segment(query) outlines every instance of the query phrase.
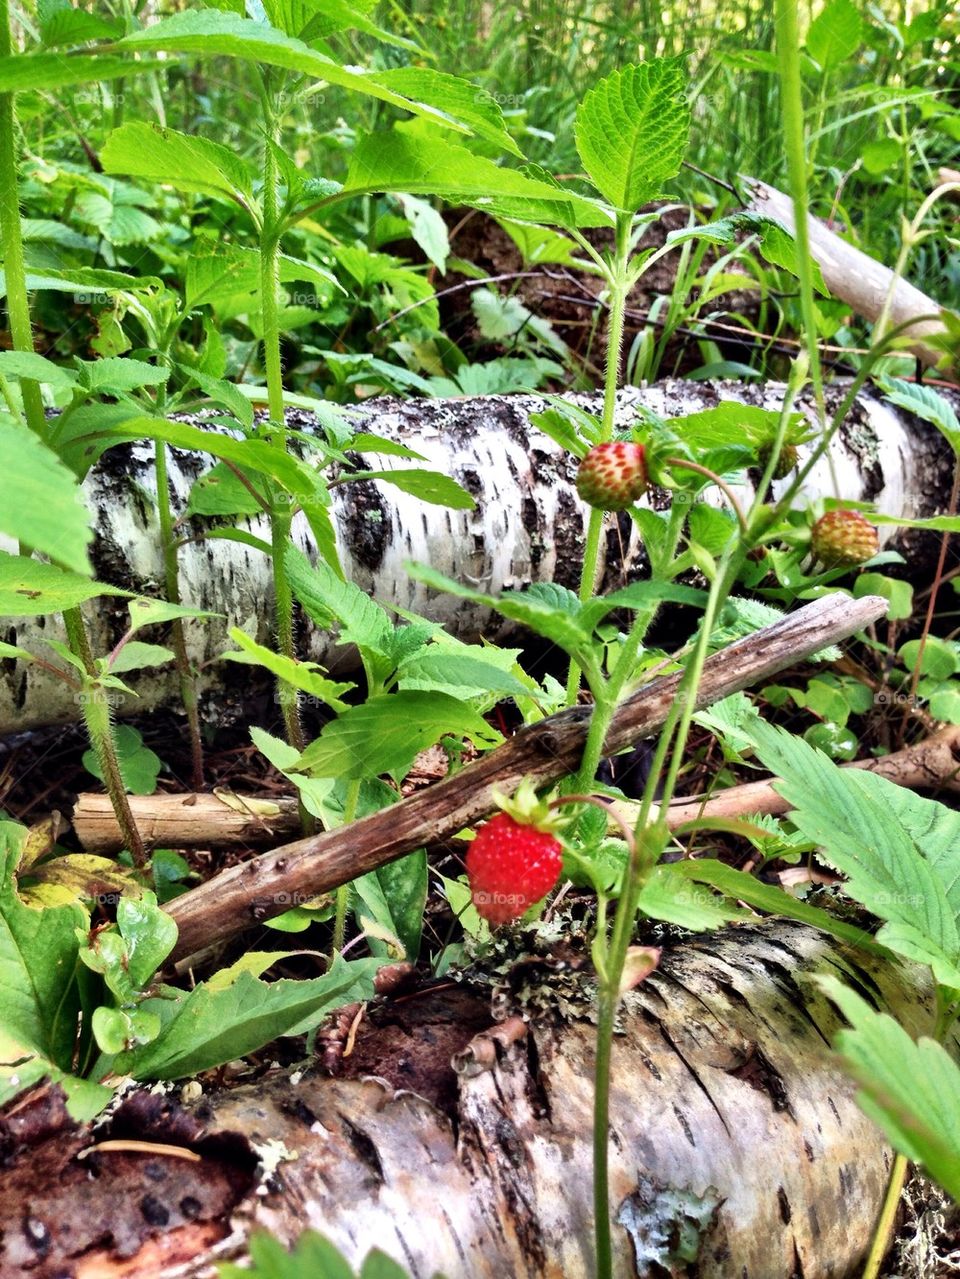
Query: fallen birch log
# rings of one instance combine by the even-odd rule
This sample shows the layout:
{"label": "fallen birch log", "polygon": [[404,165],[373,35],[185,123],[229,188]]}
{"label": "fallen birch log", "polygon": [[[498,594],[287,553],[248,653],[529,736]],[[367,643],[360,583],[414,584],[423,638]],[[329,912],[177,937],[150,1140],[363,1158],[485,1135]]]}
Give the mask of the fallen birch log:
{"label": "fallen birch log", "polygon": [[[368,1012],[344,1069],[352,1078],[329,1079],[309,1070],[277,1071],[248,1085],[216,1089],[186,1110],[172,1096],[140,1089],[97,1129],[72,1125],[49,1097],[38,1098],[39,1120],[21,1099],[10,1119],[0,1115],[0,1273],[100,1279],[107,1275],[160,1279],[211,1276],[214,1261],[245,1259],[251,1230],[266,1227],[289,1245],[308,1226],[330,1238],[355,1266],[377,1244],[419,1279],[588,1278],[592,1272],[591,1152],[594,1042],[585,948],[578,996],[576,963],[523,965],[538,1013],[491,1026],[486,994],[447,988]],[[934,1004],[920,974],[841,945],[796,923],[771,920],[665,948],[659,968],[626,997],[614,1049],[611,1103],[611,1207],[616,1278],[695,1273],[699,1279],[848,1279],[859,1272],[884,1195],[891,1157],[883,1138],[854,1102],[855,1087],[839,1071],[829,1047],[841,1021],[810,979],[825,971],[874,992],[913,1035],[930,1031]],[[561,1018],[544,1007],[563,980],[567,1013]],[[399,1027],[400,1049],[390,1050],[383,1027]]]}
{"label": "fallen birch log", "polygon": [[[130,796],[130,808],[146,848],[249,848],[272,844],[300,829],[298,803],[294,796],[274,797],[216,793],[192,793],[171,795]],[[853,762],[842,766],[868,769],[906,788],[960,794],[960,726],[950,725],[921,742],[886,756]],[[682,797],[673,802],[663,815],[671,831],[697,819],[733,818],[756,814],[778,815],[788,811],[788,802],[774,790],[775,778],[729,787],[709,797]],[[116,853],[124,844],[108,795],[86,791],[78,796],[70,821],[76,835],[86,852],[101,854]],[[627,801],[617,801],[613,806],[631,825],[636,819],[637,807]]]}
{"label": "fallen birch log", "polygon": [[[378,480],[335,487],[333,513],[346,576],[385,604],[421,611],[463,639],[516,640],[517,628],[480,607],[429,593],[404,572],[407,560],[420,560],[455,578],[495,591],[545,580],[576,588],[579,579],[587,509],[575,493],[573,459],[530,423],[530,415],[546,407],[540,396],[513,395],[455,400],[370,400],[359,411],[357,426],[402,442],[425,456],[428,466],[456,477],[477,500],[476,511],[453,511],[429,505]],[[258,688],[272,695],[268,676],[257,686],[255,668],[216,660],[231,644],[225,631],[236,625],[266,645],[273,637],[271,566],[264,555],[247,546],[224,540],[191,541],[180,551],[183,602],[226,617],[187,625],[187,645],[206,695],[202,711],[211,723],[250,718],[246,708]],[[945,509],[953,473],[952,453],[937,431],[865,389],[831,450],[839,497],[871,501],[886,515],[928,517]],[[88,478],[85,493],[96,522],[95,567],[101,579],[134,592],[157,595],[164,577],[154,503],[153,446],[129,445],[110,451]],[[0,735],[44,724],[79,720],[78,708],[70,689],[36,665],[0,663]],[[619,423],[631,423],[641,403],[667,418],[703,410],[725,399],[779,410],[784,387],[672,380],[620,392]],[[612,516],[602,547],[605,559],[602,589],[615,588],[646,573],[644,550],[630,518]],[[116,713],[123,716],[181,703],[173,667],[133,673],[127,678],[140,697],[117,696]],[[63,638],[59,617],[12,619],[0,628],[4,641],[47,655],[44,637]],[[125,608],[100,602],[84,607],[95,653],[106,653],[118,641],[126,618]],[[171,448],[169,465],[173,510],[181,514],[194,480],[209,468],[210,459]],[[352,655],[332,644],[328,633],[306,626],[302,656],[326,665],[339,675],[351,668]],[[806,495],[835,494],[830,461],[824,458],[807,479]],[[316,551],[304,518],[294,518],[293,539],[311,555]],[[410,466],[404,459],[367,454],[370,466],[385,470]],[[290,424],[305,431],[317,429],[311,414],[290,410]],[[835,410],[847,389],[842,383],[827,388],[827,409]],[[243,527],[270,541],[264,521],[251,518]],[[908,534],[896,544],[910,557],[921,540]],[[587,409],[599,410],[599,396],[574,397]],[[813,404],[806,398],[797,406],[813,420]],[[716,490],[707,490],[707,500],[722,501]],[[880,529],[885,544],[896,530]]]}
{"label": "fallen birch log", "polygon": [[[493,787],[511,793],[525,776],[542,786],[577,770],[586,737],[591,708],[579,705],[533,724],[456,774],[366,818],[334,830],[286,844],[226,870],[171,902],[167,909],[178,924],[179,937],[172,958],[178,960],[289,908],[291,902],[306,900],[475,823],[494,809]],[[815,601],[707,658],[697,697],[698,705],[707,705],[774,674],[822,648],[856,633],[886,613],[887,600],[870,596],[855,600],[836,593]],[[604,743],[609,754],[655,732],[665,722],[683,675],[677,674],[654,680],[620,704]]]}
{"label": "fallen birch log", "polygon": [[[947,332],[938,315],[943,307],[904,278],[895,279],[893,271],[839,236],[818,219],[810,216],[808,220],[811,254],[819,266],[828,291],[849,305],[860,316],[871,322],[879,319],[892,288],[887,327],[894,328],[914,319],[904,337],[909,338],[908,349],[928,366],[935,366],[944,356],[943,350],[929,344],[924,339]],[[792,198],[758,179],[743,178],[752,193],[747,209],[775,218],[793,234],[796,226]]]}

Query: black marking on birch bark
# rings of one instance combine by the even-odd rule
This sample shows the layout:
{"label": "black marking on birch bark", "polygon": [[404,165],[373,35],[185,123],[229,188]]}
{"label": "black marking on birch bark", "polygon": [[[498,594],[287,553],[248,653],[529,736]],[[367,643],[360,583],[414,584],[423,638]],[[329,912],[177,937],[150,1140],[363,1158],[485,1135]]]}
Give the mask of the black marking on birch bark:
{"label": "black marking on birch bark", "polygon": [[791,1220],[792,1214],[790,1203],[785,1188],[781,1184],[777,1189],[777,1194],[778,1206],[781,1220],[784,1225],[789,1225]]}
{"label": "black marking on birch bark", "polygon": [[722,1112],[716,1102],[709,1088],[700,1077],[699,1073],[678,1044],[665,1028],[661,1026],[661,1033],[668,1046],[681,1062],[717,1116],[721,1125],[728,1136],[731,1136],[730,1129]]}

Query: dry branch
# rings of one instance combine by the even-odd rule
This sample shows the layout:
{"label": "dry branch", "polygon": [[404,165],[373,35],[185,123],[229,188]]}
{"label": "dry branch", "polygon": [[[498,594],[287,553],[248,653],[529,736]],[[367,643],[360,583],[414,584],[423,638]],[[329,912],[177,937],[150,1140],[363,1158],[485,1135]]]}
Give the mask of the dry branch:
{"label": "dry branch", "polygon": [[[130,797],[131,810],[146,847],[201,848],[221,849],[267,845],[299,828],[298,802],[294,796],[254,796],[218,793],[193,793]],[[852,762],[843,767],[866,768],[904,787],[960,793],[960,726],[950,726],[911,747],[880,758]],[[671,831],[696,818],[738,817],[750,814],[781,814],[789,808],[787,801],[773,789],[775,778],[730,787],[708,798],[692,797],[674,801],[664,816]],[[79,794],[72,817],[73,829],[86,852],[102,854],[120,851],[124,840],[107,794],[86,792]],[[630,821],[635,820],[636,806],[624,800],[614,806]]]}
{"label": "dry branch", "polygon": [[[943,351],[927,344],[924,338],[945,333],[944,325],[937,317],[942,306],[904,279],[895,279],[893,271],[844,240],[811,215],[808,219],[811,253],[821,270],[825,284],[830,293],[850,305],[856,313],[871,322],[876,321],[883,310],[888,293],[893,288],[889,319],[891,328],[915,319],[908,332],[911,340],[908,349],[929,366],[935,366],[943,355]],[[792,198],[758,179],[747,178],[752,197],[747,207],[753,211],[773,217],[793,233],[795,224]]]}
{"label": "dry branch", "polygon": [[[843,767],[867,769],[903,787],[960,793],[960,726],[950,726],[915,745],[881,758],[850,762]],[[787,812],[791,804],[773,789],[778,779],[771,778],[727,788],[708,799],[698,797],[671,803],[665,814],[666,824],[672,831],[692,820],[742,817],[749,815],[778,815]],[[628,821],[635,818],[636,806],[626,801],[618,801],[614,806]],[[116,827],[117,842],[120,836]]]}
{"label": "dry branch", "polygon": [[[224,871],[170,904],[169,911],[180,928],[174,958],[181,958],[289,908],[292,901],[308,899],[475,823],[494,808],[491,787],[512,791],[526,775],[542,786],[577,770],[586,736],[591,709],[580,706],[561,712],[527,728],[456,775],[349,826],[291,843]],[[792,663],[853,634],[885,614],[888,602],[873,595],[856,600],[836,593],[808,605],[707,659],[697,701],[705,706],[779,672]],[[619,707],[605,742],[606,753],[615,752],[658,730],[666,719],[682,677],[678,674],[652,681]]]}

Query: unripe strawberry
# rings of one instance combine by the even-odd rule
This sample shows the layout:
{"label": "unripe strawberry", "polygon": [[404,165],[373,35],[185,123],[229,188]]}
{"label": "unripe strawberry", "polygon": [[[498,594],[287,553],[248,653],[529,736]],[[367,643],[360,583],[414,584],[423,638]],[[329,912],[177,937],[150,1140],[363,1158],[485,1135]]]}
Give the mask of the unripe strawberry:
{"label": "unripe strawberry", "polygon": [[635,442],[623,441],[611,441],[598,444],[591,448],[580,463],[576,479],[576,487],[579,495],[590,506],[603,511],[619,511],[629,508],[646,491],[648,480],[644,446]]}
{"label": "unripe strawberry", "polygon": [[[779,453],[777,463],[771,478],[775,480],[783,479],[796,467],[799,456],[797,446],[785,442]],[[760,447],[758,451],[758,462],[761,470],[765,471],[772,454],[772,444],[768,443]]]}
{"label": "unripe strawberry", "polygon": [[839,508],[827,512],[816,521],[811,529],[811,547],[814,557],[828,567],[854,566],[865,562],[877,554],[879,547],[878,531],[858,511]]}

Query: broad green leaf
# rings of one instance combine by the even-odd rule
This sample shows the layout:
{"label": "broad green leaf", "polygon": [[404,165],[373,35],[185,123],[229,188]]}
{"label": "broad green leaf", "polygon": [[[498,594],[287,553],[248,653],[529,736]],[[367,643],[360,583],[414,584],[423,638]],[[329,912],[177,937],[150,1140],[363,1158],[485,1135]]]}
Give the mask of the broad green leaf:
{"label": "broad green leaf", "polygon": [[175,619],[188,620],[192,619],[203,620],[224,615],[197,609],[181,604],[173,604],[163,600],[153,600],[142,596],[132,600],[128,606],[131,628],[135,630],[148,625],[164,623]]}
{"label": "broad green leaf", "polygon": [[[775,438],[780,415],[777,411],[731,401],[723,401],[712,408],[667,420],[667,425],[680,436],[685,443],[698,451],[715,447],[739,444],[754,451]],[[809,426],[801,413],[791,413],[785,438],[790,443],[802,442],[811,434]]]}
{"label": "broad green leaf", "polygon": [[[27,272],[27,288],[31,291],[44,290],[74,294],[77,305],[87,305],[101,294],[112,296],[125,292],[136,292],[162,288],[162,282],[156,277],[126,275],[120,272],[101,269],[80,267],[66,271],[44,270]],[[6,274],[0,269],[0,299],[6,295]]]}
{"label": "broad green leaf", "polygon": [[639,897],[639,908],[648,917],[669,922],[677,926],[695,931],[714,930],[729,922],[749,920],[750,913],[737,908],[709,888],[693,882],[676,869],[676,865],[657,865],[644,885]]}
{"label": "broad green leaf", "polygon": [[351,683],[337,683],[326,678],[321,668],[314,663],[294,660],[277,653],[257,643],[238,628],[231,628],[229,634],[234,643],[240,646],[240,653],[223,653],[223,659],[263,666],[285,682],[319,700],[338,712],[346,709],[342,696],[356,686]]}
{"label": "broad green leaf", "polygon": [[88,393],[109,394],[128,392],[147,386],[159,385],[167,381],[170,375],[170,369],[155,366],[139,360],[119,357],[108,357],[93,361],[78,360],[80,383]]}
{"label": "broad green leaf", "polygon": [[843,921],[832,913],[809,904],[768,883],[719,861],[703,858],[696,858],[671,864],[671,870],[694,883],[709,884],[734,901],[744,902],[757,909],[803,923],[853,945],[876,952],[880,950],[868,932]]}
{"label": "broad green leaf", "polygon": [[477,656],[471,656],[456,652],[445,652],[442,646],[430,646],[415,653],[399,667],[399,683],[402,688],[424,690],[434,689],[467,698],[486,693],[494,693],[509,696],[527,696],[531,690],[514,676]]}
{"label": "broad green leaf", "polygon": [[854,56],[859,48],[863,37],[863,23],[860,12],[851,0],[829,0],[810,26],[805,44],[806,50],[824,71],[833,70],[842,66]]}
{"label": "broad green leaf", "polygon": [[[256,516],[263,514],[265,497],[261,502],[255,495],[257,488],[257,478],[241,470],[241,474],[246,475],[248,482],[244,483],[234,468],[223,462],[218,462],[208,471],[199,476],[190,489],[186,513],[192,515],[220,517],[232,515]],[[250,484],[255,492],[251,492]]]}
{"label": "broad green leaf", "polygon": [[232,149],[207,139],[188,135],[149,122],[129,122],[110,132],[100,152],[104,172],[141,178],[151,182],[168,183],[180,189],[231,199],[246,207],[252,202],[252,177],[246,162]]}
{"label": "broad green leaf", "polygon": [[410,234],[429,260],[442,275],[446,272],[446,266],[450,251],[449,234],[447,226],[440,212],[427,201],[401,192],[397,197],[402,207],[410,228]]}
{"label": "broad green leaf", "polygon": [[75,975],[78,947],[75,930],[87,927],[88,917],[79,905],[33,909],[23,904],[17,894],[13,874],[27,830],[12,822],[0,822],[0,1009],[3,1034],[21,1049],[41,1054],[63,1070],[70,1070],[76,1038],[79,1001]]}
{"label": "broad green leaf", "polygon": [[878,383],[889,401],[937,427],[944,435],[956,453],[960,455],[960,421],[951,403],[935,389],[924,384],[911,383],[896,378],[880,378]]}
{"label": "broad green leaf", "polygon": [[518,157],[523,154],[507,130],[499,103],[488,93],[476,85],[457,76],[428,67],[409,66],[378,72],[374,75],[379,84],[418,102],[427,103],[440,110],[454,121],[468,125],[473,134]]}
{"label": "broad green leaf", "polygon": [[913,609],[913,588],[911,583],[873,572],[859,573],[854,583],[853,594],[856,599],[869,595],[879,595],[888,600],[890,605],[887,611],[887,618],[891,620],[904,620],[911,616]]}
{"label": "broad green leaf", "polygon": [[[405,953],[402,958],[415,963],[419,950],[428,883],[428,869],[426,851],[421,849],[354,880],[352,886],[366,910],[373,914],[374,920],[400,941]],[[389,958],[389,946],[370,934],[367,939],[373,954]]]}
{"label": "broad green leaf", "polygon": [[60,45],[79,44],[92,40],[109,39],[120,36],[123,31],[123,19],[98,16],[72,4],[70,0],[38,0],[37,9],[42,44],[47,47]]}
{"label": "broad green leaf", "polygon": [[347,481],[369,480],[373,479],[388,483],[426,502],[460,510],[472,510],[477,506],[474,498],[456,481],[443,473],[419,469],[394,469],[392,470],[346,473],[341,478]]}
{"label": "broad green leaf", "polygon": [[203,982],[190,992],[166,987],[163,997],[147,1000],[141,1006],[144,1011],[158,1013],[164,1025],[158,1038],[148,1045],[112,1059],[108,1066],[113,1073],[132,1075],[136,1079],[177,1079],[210,1069],[260,1048],[279,1036],[303,1033],[317,1025],[327,1013],[343,1004],[370,999],[373,995],[373,974],[381,961],[372,958],[347,962],[337,957],[328,973],[317,979],[264,982],[243,971],[229,987],[212,990]]}
{"label": "broad green leaf", "polygon": [[[161,51],[242,58],[260,65],[273,66],[368,95],[417,114],[425,115],[437,122],[466,133],[467,126],[449,120],[445,114],[431,106],[418,103],[380,83],[375,75],[342,66],[331,58],[300,40],[265,24],[231,14],[202,8],[175,14],[127,36],[114,47],[149,52]],[[2,85],[2,71],[0,67],[0,89]]]}
{"label": "broad green leaf", "polygon": [[0,551],[0,617],[38,616],[71,608],[87,600],[103,595],[129,597],[130,593],[50,564]]}
{"label": "broad green leaf", "polygon": [[91,570],[87,549],[92,538],[90,514],[85,505],[76,477],[36,435],[24,427],[0,420],[0,531],[22,544],[42,553],[64,569],[89,577]]}
{"label": "broad green leaf", "polygon": [[156,59],[136,60],[128,56],[50,53],[15,54],[0,60],[0,93],[16,93],[37,89],[57,92],[72,85],[96,82],[141,74],[164,67],[164,63]]}
{"label": "broad green leaf", "polygon": [[199,369],[183,365],[177,365],[178,370],[190,381],[195,382],[208,398],[226,408],[248,430],[252,430],[254,421],[253,406],[232,382],[212,376]]}
{"label": "broad green leaf", "polygon": [[570,226],[610,226],[612,218],[598,203],[513,169],[505,168],[441,137],[424,137],[401,130],[374,133],[362,140],[353,153],[343,191],[348,192],[404,192],[415,195],[435,195],[514,219]]}
{"label": "broad green leaf", "polygon": [[925,643],[918,640],[911,640],[901,646],[898,656],[908,671],[914,672],[919,662],[921,675],[931,677],[938,680],[946,680],[960,669],[960,655],[955,644],[950,643],[934,635],[927,635]]}
{"label": "broad green leaf", "polygon": [[448,734],[469,737],[481,749],[500,742],[500,735],[466,703],[437,692],[402,691],[372,698],[360,705],[350,708],[326,726],[301,756],[299,767],[315,776],[331,776],[349,779],[376,777],[385,773],[401,775],[408,769],[416,755]]}
{"label": "broad green leaf", "polygon": [[175,655],[172,650],[163,646],[139,641],[131,641],[126,643],[117,655],[109,662],[109,671],[114,674],[162,665],[174,659]]}
{"label": "broad green leaf", "polygon": [[[129,725],[121,724],[114,727],[113,734],[117,760],[125,790],[136,795],[149,795],[154,793],[162,763],[158,755],[144,744],[141,732]],[[103,772],[96,752],[92,749],[83,753],[83,765],[94,776],[103,781]]]}
{"label": "broad green leaf", "polygon": [[578,153],[594,186],[614,207],[632,213],[661,193],[664,183],[678,174],[688,142],[690,117],[686,97],[688,85],[683,62],[680,58],[655,59],[615,71],[596,84],[586,95],[577,110],[575,134]]}
{"label": "broad green leaf", "polygon": [[582,606],[572,591],[552,583],[534,584],[527,592],[509,591],[495,597],[469,588],[426,565],[409,563],[406,568],[411,577],[435,589],[485,606],[551,640],[576,660],[586,670],[595,672],[597,665],[592,644],[592,627],[585,626],[581,617]]}
{"label": "broad green leaf", "polygon": [[[367,16],[373,6],[365,0],[351,5],[342,0],[263,0],[263,7],[272,25],[309,43],[314,43],[340,31],[356,30],[387,43],[418,53],[423,52],[415,42],[392,33],[379,26]],[[242,13],[242,3],[237,11]]]}
{"label": "broad green leaf", "polygon": [[845,1066],[861,1086],[857,1099],[864,1112],[882,1129],[897,1150],[919,1164],[956,1200],[960,1200],[960,1068],[942,1045],[927,1036],[915,1041],[889,1014],[877,1012],[860,996],[827,973],[815,977],[823,992],[836,1003],[851,1025],[837,1034],[837,1045]]}
{"label": "broad green leaf", "polygon": [[106,428],[100,434],[118,442],[146,438],[160,441],[183,449],[204,452],[269,476],[290,493],[308,500],[316,498],[318,477],[307,465],[264,440],[252,439],[238,440],[226,434],[193,426],[189,424],[150,417],[136,417]]}

